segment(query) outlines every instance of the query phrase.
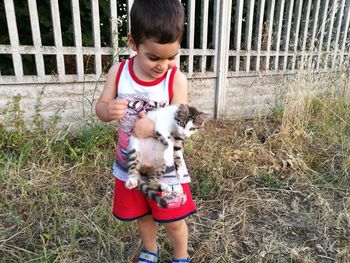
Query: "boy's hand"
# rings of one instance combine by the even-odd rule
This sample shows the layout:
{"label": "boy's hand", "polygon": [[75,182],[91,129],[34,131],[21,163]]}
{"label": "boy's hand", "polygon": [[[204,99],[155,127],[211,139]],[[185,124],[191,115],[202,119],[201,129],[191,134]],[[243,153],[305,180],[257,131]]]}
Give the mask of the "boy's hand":
{"label": "boy's hand", "polygon": [[128,100],[126,99],[116,99],[111,101],[110,101],[107,106],[107,111],[109,118],[115,120],[119,120],[123,118],[127,110]]}
{"label": "boy's hand", "polygon": [[154,122],[150,119],[148,117],[144,112],[140,112],[138,115],[138,118],[135,123],[134,132],[134,136],[141,138],[146,138],[155,136],[154,135]]}

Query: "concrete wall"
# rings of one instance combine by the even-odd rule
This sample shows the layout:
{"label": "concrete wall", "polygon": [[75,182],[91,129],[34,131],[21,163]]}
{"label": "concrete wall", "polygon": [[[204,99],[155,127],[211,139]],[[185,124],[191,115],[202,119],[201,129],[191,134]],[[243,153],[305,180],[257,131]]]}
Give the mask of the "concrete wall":
{"label": "concrete wall", "polygon": [[[21,109],[26,120],[30,123],[35,113],[35,107],[38,103],[38,99],[40,98],[42,105],[40,112],[47,121],[59,110],[62,118],[62,124],[68,124],[83,123],[87,120],[89,115],[94,114],[94,109],[92,105],[96,102],[103,87],[103,83],[86,82],[88,83],[44,84],[38,85],[34,84],[0,85],[0,107],[1,111],[5,109],[7,104],[13,100],[14,96],[21,95]],[[280,88],[280,84],[276,84],[276,78],[236,78],[228,79],[226,105],[226,117],[232,117],[251,116],[260,113],[266,114],[275,97],[276,90]],[[216,78],[189,79],[189,103],[197,107],[201,110],[209,114],[214,115],[215,107],[215,92]]]}
{"label": "concrete wall", "polygon": [[[31,124],[35,113],[35,105],[37,105],[38,98],[41,98],[42,106],[40,111],[46,121],[49,122],[50,117],[54,116],[56,111],[60,109],[61,125],[72,124],[83,124],[95,112],[93,106],[96,102],[103,87],[103,82],[88,82],[86,83],[46,84],[38,85],[32,84],[10,85],[0,85],[0,112],[4,110],[9,102],[13,101],[13,97],[19,94],[21,95],[21,109],[26,120]],[[289,85],[294,81],[298,81],[296,77],[292,75],[288,77],[280,75],[280,76],[249,77],[229,78],[227,79],[224,117],[234,118],[258,116],[271,114],[271,110],[277,105],[281,103],[283,97]],[[189,80],[189,103],[197,107],[201,110],[213,116],[215,111],[215,96],[216,78],[195,78]],[[325,87],[336,84],[346,90],[347,94],[350,94],[349,74],[338,75],[338,74],[332,77],[327,76],[320,81],[320,86]],[[5,121],[2,115],[0,123]],[[4,125],[11,125],[11,123],[7,123]]]}
{"label": "concrete wall", "polygon": [[227,84],[226,91],[225,116],[238,118],[243,117],[251,117],[271,114],[271,110],[277,103],[286,88],[286,83],[282,76],[266,76],[262,78],[258,77],[229,78]]}
{"label": "concrete wall", "polygon": [[[88,82],[86,83],[68,83],[62,84],[54,83],[37,85],[35,84],[0,85],[0,112],[10,107],[7,104],[12,102],[15,96],[20,95],[21,97],[20,104],[23,115],[28,125],[31,126],[35,113],[35,109],[39,99],[41,102],[41,107],[40,112],[47,125],[49,124],[51,118],[58,114],[61,118],[60,122],[60,126],[68,124],[82,124],[88,120],[88,116],[94,113],[94,109],[91,105],[95,103],[103,84],[101,83]],[[0,123],[5,121],[3,114],[0,114]],[[11,123],[7,122],[5,126],[11,126]]]}
{"label": "concrete wall", "polygon": [[[278,102],[286,87],[286,82],[282,76],[267,76],[263,77],[245,77],[227,78],[225,104],[224,117],[232,118],[251,117],[271,114],[271,110]],[[215,84],[216,79],[194,79],[189,81],[189,102],[204,111],[213,115],[215,110]]]}

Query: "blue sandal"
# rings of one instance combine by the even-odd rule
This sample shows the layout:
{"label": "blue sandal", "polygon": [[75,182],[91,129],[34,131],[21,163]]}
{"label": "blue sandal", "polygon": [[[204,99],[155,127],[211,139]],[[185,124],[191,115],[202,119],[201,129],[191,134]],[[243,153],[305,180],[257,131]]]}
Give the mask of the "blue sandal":
{"label": "blue sandal", "polygon": [[157,263],[159,258],[159,247],[158,249],[158,253],[154,253],[149,251],[146,249],[142,249],[138,258],[136,262],[137,263]]}
{"label": "blue sandal", "polygon": [[190,262],[190,258],[189,257],[186,259],[174,259],[173,258],[172,263],[189,263]]}

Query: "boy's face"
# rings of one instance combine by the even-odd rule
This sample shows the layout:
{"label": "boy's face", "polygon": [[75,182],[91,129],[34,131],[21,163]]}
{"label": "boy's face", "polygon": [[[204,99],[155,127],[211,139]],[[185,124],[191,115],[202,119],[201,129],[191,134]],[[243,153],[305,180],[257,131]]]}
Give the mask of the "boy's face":
{"label": "boy's face", "polygon": [[173,42],[175,43],[160,44],[151,39],[145,40],[136,48],[136,45],[134,45],[132,39],[131,39],[130,43],[133,50],[137,51],[137,55],[135,59],[136,63],[135,62],[134,69],[135,73],[141,80],[148,81],[152,81],[159,78],[163,76],[166,71],[175,65],[176,59],[176,55],[178,54],[180,43],[179,45],[179,41]]}

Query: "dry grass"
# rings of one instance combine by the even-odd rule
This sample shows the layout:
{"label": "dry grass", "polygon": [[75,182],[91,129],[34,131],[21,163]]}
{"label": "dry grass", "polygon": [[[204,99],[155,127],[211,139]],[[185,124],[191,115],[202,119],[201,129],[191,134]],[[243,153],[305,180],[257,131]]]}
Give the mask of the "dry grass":
{"label": "dry grass", "polygon": [[[349,101],[333,92],[325,96],[309,97],[310,93],[290,100],[282,115],[250,120],[213,120],[208,123],[205,130],[186,143],[185,151],[192,178],[192,188],[199,212],[188,220],[190,235],[190,252],[193,262],[315,262],[319,263],[338,262],[350,262],[350,110]],[[95,124],[75,132],[59,131],[51,128],[28,131],[20,120],[20,109],[14,105],[12,111],[18,128],[10,131],[0,130],[0,262],[131,262],[140,248],[140,244],[135,224],[116,222],[111,215],[111,206],[113,191],[113,179],[111,175],[111,167],[114,151],[114,127]],[[161,227],[159,242],[162,249],[162,262],[167,262],[171,256],[171,248]]]}
{"label": "dry grass", "polygon": [[[299,133],[287,136],[281,133],[279,124],[268,118],[263,123],[250,123],[246,121],[227,122],[219,121],[210,124],[209,130],[214,132],[201,137],[195,145],[201,145],[202,149],[201,156],[192,164],[195,195],[199,200],[199,213],[192,222],[191,227],[194,239],[193,252],[194,262],[348,262],[349,258],[350,212],[349,178],[342,178],[342,185],[337,184],[340,167],[337,167],[332,176],[334,181],[317,182],[328,179],[310,166],[321,166],[325,160],[323,154],[324,149],[311,147],[314,137]],[[338,152],[344,159],[338,163],[346,164],[349,154]],[[268,130],[264,125],[270,125]]]}

